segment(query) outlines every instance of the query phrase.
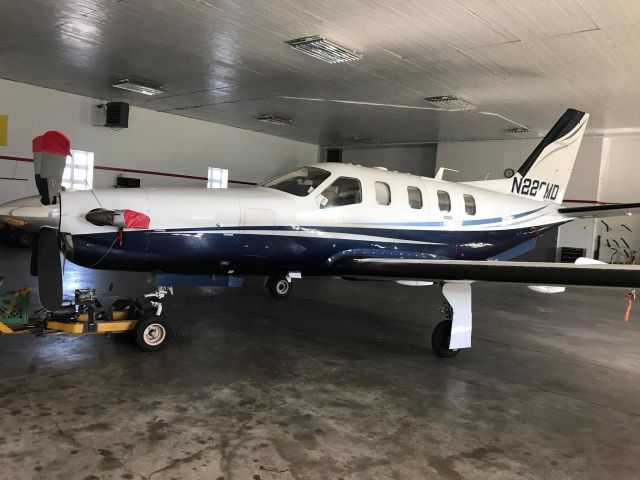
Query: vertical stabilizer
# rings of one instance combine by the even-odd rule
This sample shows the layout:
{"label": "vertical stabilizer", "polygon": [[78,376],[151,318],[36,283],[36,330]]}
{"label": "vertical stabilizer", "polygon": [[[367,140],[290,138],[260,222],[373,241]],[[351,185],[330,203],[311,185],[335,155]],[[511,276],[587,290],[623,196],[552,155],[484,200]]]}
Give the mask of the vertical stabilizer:
{"label": "vertical stabilizer", "polygon": [[508,193],[533,199],[561,204],[563,200],[585,130],[589,114],[573,109],[568,109],[540,142],[511,179],[505,180],[494,180],[475,182],[468,182],[476,186],[504,193]]}
{"label": "vertical stabilizer", "polygon": [[512,179],[511,193],[532,197],[539,200],[552,201],[556,203],[562,203],[584,133],[589,114],[572,109],[568,109],[538,145],[518,170],[516,175]]}

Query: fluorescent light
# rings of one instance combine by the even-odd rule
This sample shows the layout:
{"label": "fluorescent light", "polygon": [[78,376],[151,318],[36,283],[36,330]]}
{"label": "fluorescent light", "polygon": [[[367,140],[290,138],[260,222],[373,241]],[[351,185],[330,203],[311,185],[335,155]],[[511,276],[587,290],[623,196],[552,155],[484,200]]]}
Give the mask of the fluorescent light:
{"label": "fluorescent light", "polygon": [[262,122],[278,125],[294,125],[293,120],[273,115],[259,115],[256,119]]}
{"label": "fluorescent light", "polygon": [[522,128],[518,127],[516,128],[506,129],[505,132],[506,133],[510,135],[526,135],[531,134],[534,132],[526,128]]}
{"label": "fluorescent light", "polygon": [[425,98],[428,102],[444,110],[455,112],[460,111],[468,111],[477,109],[478,107],[456,96],[437,96],[435,97],[429,97]]}
{"label": "fluorescent light", "polygon": [[355,142],[368,143],[376,143],[376,140],[370,137],[357,135],[359,136],[352,136],[346,137],[347,139]]}
{"label": "fluorescent light", "polygon": [[361,55],[338,45],[320,36],[310,36],[292,40],[285,42],[295,49],[313,57],[331,64],[359,60],[363,57]]}
{"label": "fluorescent light", "polygon": [[113,87],[122,89],[146,95],[155,95],[160,94],[165,92],[165,90],[159,87],[153,87],[135,82],[131,81],[128,79],[124,79],[117,82],[112,85]]}

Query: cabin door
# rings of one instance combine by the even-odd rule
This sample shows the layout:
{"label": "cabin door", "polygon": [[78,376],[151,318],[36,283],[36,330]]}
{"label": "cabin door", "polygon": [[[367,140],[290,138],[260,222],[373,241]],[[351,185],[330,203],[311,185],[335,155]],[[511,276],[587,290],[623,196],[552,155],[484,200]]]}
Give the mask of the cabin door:
{"label": "cabin door", "polygon": [[271,251],[273,247],[275,219],[275,215],[273,211],[268,209],[248,208],[244,211],[243,232],[241,242],[241,254],[243,258],[243,263],[249,266],[253,264],[257,266],[264,266],[271,255]]}

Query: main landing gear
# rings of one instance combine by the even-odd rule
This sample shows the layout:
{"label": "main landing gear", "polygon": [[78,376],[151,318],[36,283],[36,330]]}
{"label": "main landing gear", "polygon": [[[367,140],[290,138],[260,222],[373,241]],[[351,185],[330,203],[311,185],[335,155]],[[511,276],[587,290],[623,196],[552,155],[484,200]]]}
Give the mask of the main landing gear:
{"label": "main landing gear", "polygon": [[277,299],[283,299],[287,297],[291,292],[293,287],[291,280],[288,276],[284,275],[274,275],[268,277],[265,284],[269,291],[272,296]]}
{"label": "main landing gear", "polygon": [[452,358],[460,353],[460,349],[450,349],[451,332],[452,328],[453,309],[447,300],[445,299],[440,310],[444,318],[444,319],[437,324],[433,331],[431,339],[431,345],[434,352],[438,357],[445,358]]}
{"label": "main landing gear", "polygon": [[445,282],[443,286],[444,303],[440,311],[444,315],[444,320],[437,324],[433,331],[431,339],[432,349],[437,356],[443,358],[452,358],[459,354],[461,348],[467,348],[471,346],[472,317],[471,306],[471,286],[469,282],[459,283]]}

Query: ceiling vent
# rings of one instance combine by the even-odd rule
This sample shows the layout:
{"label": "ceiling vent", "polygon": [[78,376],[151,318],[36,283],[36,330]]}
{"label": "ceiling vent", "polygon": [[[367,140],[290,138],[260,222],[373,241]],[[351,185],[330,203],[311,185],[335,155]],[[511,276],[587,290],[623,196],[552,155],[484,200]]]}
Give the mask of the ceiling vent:
{"label": "ceiling vent", "polygon": [[151,95],[155,95],[165,93],[164,89],[160,87],[153,87],[132,81],[128,79],[124,79],[117,82],[112,85],[113,87],[138,93],[151,96]]}
{"label": "ceiling vent", "polygon": [[504,130],[509,135],[517,136],[524,135],[529,135],[535,133],[530,130],[526,128],[518,127],[514,128]]}
{"label": "ceiling vent", "polygon": [[339,63],[358,60],[362,59],[362,55],[338,45],[320,36],[309,36],[285,42],[295,49],[313,57],[328,63]]}
{"label": "ceiling vent", "polygon": [[272,124],[283,126],[289,125],[293,125],[295,124],[293,120],[282,117],[280,117],[273,115],[259,115],[257,118],[259,121]]}
{"label": "ceiling vent", "polygon": [[437,96],[435,97],[429,97],[425,98],[428,102],[441,109],[454,112],[461,111],[465,111],[476,110],[478,107],[456,96]]}

